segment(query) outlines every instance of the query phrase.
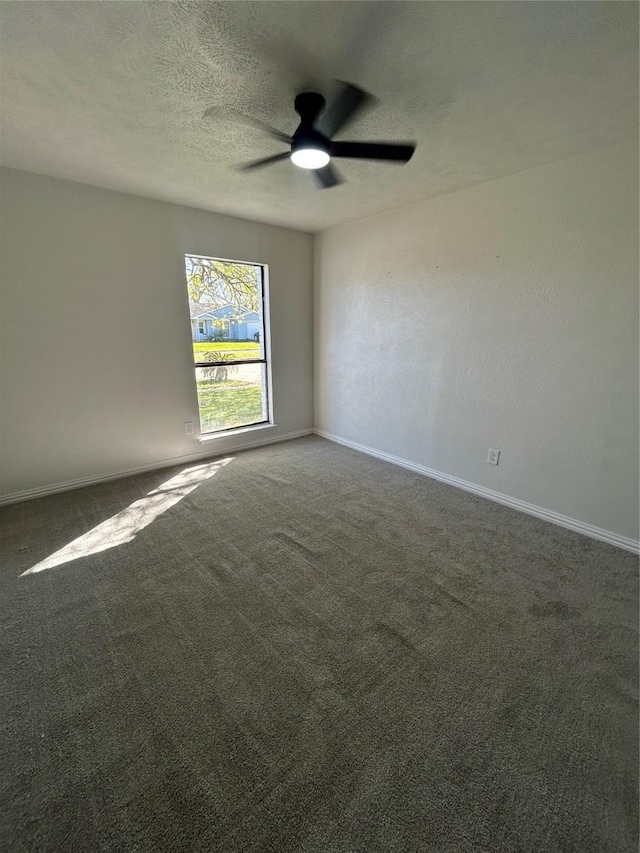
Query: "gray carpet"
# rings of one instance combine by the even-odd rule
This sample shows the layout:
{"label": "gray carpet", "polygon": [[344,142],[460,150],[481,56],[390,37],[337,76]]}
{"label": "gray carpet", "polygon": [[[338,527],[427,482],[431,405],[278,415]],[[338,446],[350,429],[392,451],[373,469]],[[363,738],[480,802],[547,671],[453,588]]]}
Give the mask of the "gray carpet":
{"label": "gray carpet", "polygon": [[4,564],[0,575],[2,696],[0,847],[5,851],[171,851],[336,851],[407,851],[515,853],[635,853],[637,846],[637,557],[317,438],[308,438],[238,454],[231,462],[181,474],[182,468],[160,471],[5,508],[1,514]]}

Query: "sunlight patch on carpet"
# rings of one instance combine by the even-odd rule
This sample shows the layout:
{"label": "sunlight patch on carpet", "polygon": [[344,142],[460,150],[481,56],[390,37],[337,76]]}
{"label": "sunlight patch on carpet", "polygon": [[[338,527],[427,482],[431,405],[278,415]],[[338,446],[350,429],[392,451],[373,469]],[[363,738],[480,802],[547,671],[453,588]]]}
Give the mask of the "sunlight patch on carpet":
{"label": "sunlight patch on carpet", "polygon": [[204,481],[214,476],[216,472],[233,460],[232,456],[209,463],[187,468],[120,512],[98,525],[26,571],[21,576],[33,574],[71,562],[127,543],[133,540],[136,534],[193,491]]}

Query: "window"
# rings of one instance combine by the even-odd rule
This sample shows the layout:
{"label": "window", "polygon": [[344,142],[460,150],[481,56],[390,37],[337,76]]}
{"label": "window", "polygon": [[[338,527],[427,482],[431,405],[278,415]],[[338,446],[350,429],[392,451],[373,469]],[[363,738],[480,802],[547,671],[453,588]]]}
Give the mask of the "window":
{"label": "window", "polygon": [[[265,267],[261,265],[192,255],[184,257],[191,318],[196,383],[202,435],[271,423],[270,410],[269,369],[267,354],[267,341]],[[204,314],[209,318],[206,338],[202,340],[202,321],[192,322]]]}

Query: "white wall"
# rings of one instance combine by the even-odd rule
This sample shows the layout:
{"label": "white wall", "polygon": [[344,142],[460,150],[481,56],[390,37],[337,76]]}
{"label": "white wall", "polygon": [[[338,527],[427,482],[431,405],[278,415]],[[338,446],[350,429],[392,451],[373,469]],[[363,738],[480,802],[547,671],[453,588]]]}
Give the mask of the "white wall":
{"label": "white wall", "polygon": [[270,270],[273,388],[277,429],[247,435],[246,443],[312,427],[312,235],[7,169],[0,174],[0,215],[1,493],[5,495],[81,478],[105,475],[204,452],[213,454],[242,443],[240,436],[203,443],[184,434],[184,421],[199,423],[184,269],[185,252],[266,263]]}
{"label": "white wall", "polygon": [[[636,143],[624,143],[329,230],[316,236],[315,341],[315,425],[322,430],[635,540],[638,536],[638,156]],[[499,467],[485,464],[489,447],[503,451]]]}

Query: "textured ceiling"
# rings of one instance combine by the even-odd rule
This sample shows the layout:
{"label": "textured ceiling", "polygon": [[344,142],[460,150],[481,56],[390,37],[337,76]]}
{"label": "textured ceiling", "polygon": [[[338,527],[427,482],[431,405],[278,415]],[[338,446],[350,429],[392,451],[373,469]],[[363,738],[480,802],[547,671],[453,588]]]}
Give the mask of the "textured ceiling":
{"label": "textured ceiling", "polygon": [[[5,165],[239,216],[311,230],[359,218],[636,136],[638,129],[638,4],[631,2],[231,2],[4,2],[0,3],[1,95],[0,107],[1,161]],[[237,174],[232,165],[283,150],[281,144],[233,117],[231,109],[253,116],[291,133],[297,124],[291,101],[297,92],[312,86],[327,94],[335,77],[356,83],[378,96],[380,103],[339,138],[416,139],[418,151],[406,167],[343,160],[339,168],[349,183],[328,191],[316,191],[310,177],[287,161],[255,173]],[[211,105],[219,108],[212,120],[202,116]]]}

